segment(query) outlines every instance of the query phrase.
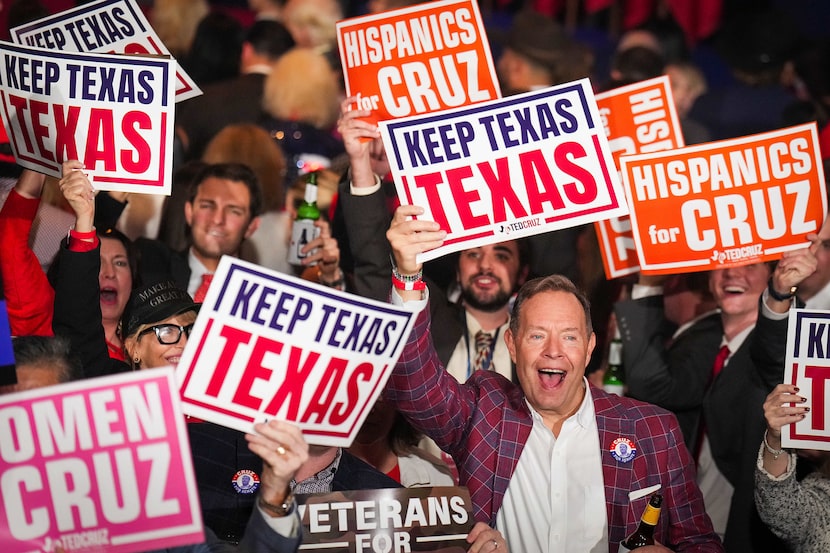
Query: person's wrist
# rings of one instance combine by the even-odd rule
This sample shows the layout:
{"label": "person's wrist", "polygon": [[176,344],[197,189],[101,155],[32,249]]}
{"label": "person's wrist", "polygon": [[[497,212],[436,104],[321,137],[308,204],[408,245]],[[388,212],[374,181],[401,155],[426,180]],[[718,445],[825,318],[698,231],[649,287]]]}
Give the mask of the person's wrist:
{"label": "person's wrist", "polygon": [[792,286],[788,288],[786,292],[780,292],[777,287],[775,283],[774,278],[771,277],[768,282],[768,292],[770,297],[777,301],[788,301],[792,299],[796,294],[797,286]]}
{"label": "person's wrist", "polygon": [[283,517],[289,514],[295,502],[293,491],[288,491],[280,501],[274,498],[269,498],[271,501],[266,500],[262,494],[258,497],[258,505],[267,514],[274,517]]}

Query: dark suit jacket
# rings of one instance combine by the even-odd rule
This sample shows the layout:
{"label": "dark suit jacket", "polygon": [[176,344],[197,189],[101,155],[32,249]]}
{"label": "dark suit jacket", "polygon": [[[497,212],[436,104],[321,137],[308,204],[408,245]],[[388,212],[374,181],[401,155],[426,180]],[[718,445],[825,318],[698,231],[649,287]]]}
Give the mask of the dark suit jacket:
{"label": "dark suit jacket", "polygon": [[262,97],[266,76],[262,74],[252,73],[240,75],[236,78],[211,84],[203,88],[203,95],[178,103],[176,107],[176,124],[186,132],[189,142],[186,152],[186,159],[200,159],[209,141],[226,125],[244,123],[256,124],[262,113]]}
{"label": "dark suit jacket", "polygon": [[662,297],[618,302],[615,309],[622,337],[626,379],[632,396],[684,414],[684,433],[692,451],[697,444],[699,423],[705,422],[713,457],[719,469],[734,487],[725,539],[726,551],[738,553],[785,551],[784,546],[759,519],[754,502],[754,467],[765,426],[762,406],[766,396],[775,385],[783,381],[783,361],[786,344],[787,320],[772,320],[760,315],[755,327],[738,350],[732,354],[724,370],[710,383],[711,369],[722,339],[722,326],[719,319],[709,317],[697,322],[667,348],[665,342],[667,323],[662,312]]}
{"label": "dark suit jacket", "polygon": [[172,250],[162,241],[139,237],[134,243],[138,259],[138,269],[141,281],[146,286],[164,280],[172,279],[179,288],[187,290],[191,274],[191,270],[188,263],[188,250],[180,252]]}

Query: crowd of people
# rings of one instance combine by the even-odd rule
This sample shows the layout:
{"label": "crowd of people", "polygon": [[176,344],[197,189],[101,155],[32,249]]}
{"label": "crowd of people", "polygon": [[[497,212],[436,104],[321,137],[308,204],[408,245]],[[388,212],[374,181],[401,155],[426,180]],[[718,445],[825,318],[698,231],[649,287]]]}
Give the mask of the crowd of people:
{"label": "crowd of people", "polygon": [[[187,425],[208,542],[260,551],[295,552],[302,538],[294,494],[385,488],[461,485],[469,489],[476,524],[467,539],[473,552],[611,551],[635,529],[652,492],[665,498],[651,551],[826,552],[830,538],[826,516],[830,473],[827,453],[781,449],[781,427],[803,419],[809,409],[795,387],[783,384],[788,311],[795,305],[830,310],[830,219],[800,248],[775,261],[703,273],[605,278],[592,224],[476,247],[421,264],[417,255],[441,245],[447,234],[417,206],[399,204],[378,128],[345,92],[333,25],[345,16],[404,7],[410,0],[374,0],[360,5],[328,0],[250,0],[244,3],[200,0],[139,1],[158,34],[204,94],[177,104],[173,189],[170,197],[95,191],[81,160],[66,160],[56,180],[0,158],[5,198],[0,214],[0,277],[15,346],[18,382],[0,394],[81,379],[178,364],[221,256],[233,256],[346,292],[399,305],[416,313],[418,319],[386,388],[350,448],[308,445],[296,426],[273,420],[249,434],[194,419]],[[724,2],[722,18],[703,36],[658,7],[643,21],[616,20],[620,37],[575,28],[556,2],[495,2],[484,7],[501,93],[515,94],[588,77],[597,92],[668,74],[686,144],[738,137],[810,121],[817,121],[825,164],[830,160],[830,39],[804,36],[774,1],[744,13],[739,2]],[[310,173],[316,174],[321,217],[300,266],[286,261],[291,227]],[[627,397],[605,393],[601,385],[612,335],[621,337]],[[50,3],[16,0],[6,14],[11,27],[49,14]],[[245,469],[260,475],[259,494],[242,494],[230,484]],[[584,16],[587,22],[614,15],[608,11]]]}

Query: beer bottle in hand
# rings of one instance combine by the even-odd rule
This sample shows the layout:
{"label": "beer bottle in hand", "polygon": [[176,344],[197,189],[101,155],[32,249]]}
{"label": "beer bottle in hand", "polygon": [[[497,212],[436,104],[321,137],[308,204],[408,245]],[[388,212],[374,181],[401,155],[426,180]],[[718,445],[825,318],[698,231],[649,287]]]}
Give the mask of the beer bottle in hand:
{"label": "beer bottle in hand", "polygon": [[654,544],[654,530],[658,522],[663,498],[661,494],[654,494],[650,498],[637,529],[624,540],[621,543],[618,549],[619,553],[627,553],[640,547]]}
{"label": "beer bottle in hand", "polygon": [[304,246],[319,235],[319,228],[313,224],[320,218],[321,214],[317,204],[317,172],[310,172],[305,190],[304,201],[297,210],[297,215],[292,227],[292,232],[288,255],[288,262],[294,265],[301,266],[303,258],[315,252],[301,252]]}

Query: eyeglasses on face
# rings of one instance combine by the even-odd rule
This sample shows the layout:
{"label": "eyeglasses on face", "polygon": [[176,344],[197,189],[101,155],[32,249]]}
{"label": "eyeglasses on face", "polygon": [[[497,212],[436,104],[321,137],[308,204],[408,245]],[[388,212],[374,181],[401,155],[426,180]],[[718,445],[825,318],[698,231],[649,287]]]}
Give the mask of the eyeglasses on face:
{"label": "eyeglasses on face", "polygon": [[193,323],[184,326],[168,323],[151,326],[144,330],[139,334],[139,338],[147,333],[154,332],[159,343],[163,345],[172,345],[177,344],[180,340],[183,333],[188,338],[194,325]]}

